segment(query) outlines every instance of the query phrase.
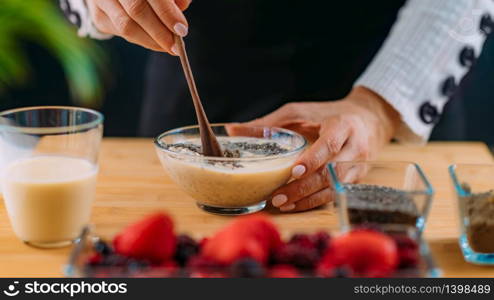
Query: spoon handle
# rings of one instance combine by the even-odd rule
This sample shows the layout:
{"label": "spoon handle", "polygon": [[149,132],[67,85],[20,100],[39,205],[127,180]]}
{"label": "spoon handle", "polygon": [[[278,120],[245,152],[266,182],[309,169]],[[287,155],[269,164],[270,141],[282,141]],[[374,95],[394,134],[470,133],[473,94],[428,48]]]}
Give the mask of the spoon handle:
{"label": "spoon handle", "polygon": [[184,42],[182,37],[175,35],[175,43],[178,47],[179,56],[189,88],[193,101],[199,125],[203,154],[203,155],[207,156],[222,157],[223,155],[221,148],[213,132],[206,115],[198,93],[197,89],[190,65],[187,55]]}

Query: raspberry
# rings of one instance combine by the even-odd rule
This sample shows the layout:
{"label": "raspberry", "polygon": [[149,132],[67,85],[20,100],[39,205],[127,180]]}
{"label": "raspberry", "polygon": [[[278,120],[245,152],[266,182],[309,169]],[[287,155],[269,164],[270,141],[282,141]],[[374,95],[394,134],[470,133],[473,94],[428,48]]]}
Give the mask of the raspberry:
{"label": "raspberry", "polygon": [[88,258],[86,262],[87,265],[95,266],[100,264],[103,260],[103,256],[99,253],[95,253],[88,257]]}
{"label": "raspberry", "polygon": [[321,256],[325,252],[328,247],[330,239],[330,235],[327,232],[321,231],[311,235],[311,239],[313,243]]}
{"label": "raspberry", "polygon": [[300,247],[312,249],[316,249],[319,255],[323,254],[327,248],[330,239],[330,235],[323,231],[321,231],[310,235],[304,234],[297,234],[293,235],[288,244],[292,245],[296,245]]}
{"label": "raspberry", "polygon": [[281,246],[278,250],[274,255],[274,259],[276,263],[283,264],[289,264],[293,265],[298,268],[303,269],[312,269],[316,264],[320,257],[317,249],[313,248],[306,247],[302,247],[296,244],[286,244]]}
{"label": "raspberry", "polygon": [[391,235],[391,236],[397,245],[397,246],[399,250],[404,249],[414,249],[414,250],[418,249],[418,245],[416,241],[409,237],[405,235],[401,235],[395,234],[397,235]]}
{"label": "raspberry", "polygon": [[193,239],[187,235],[180,235],[177,239],[177,246],[175,256],[174,258],[177,263],[181,266],[185,266],[191,257],[196,256],[199,251],[199,246],[197,242]]}
{"label": "raspberry", "polygon": [[399,263],[398,268],[401,269],[412,268],[416,267],[419,263],[419,254],[417,250],[415,249],[407,248],[405,249],[400,249],[398,252],[399,259]]}
{"label": "raspberry", "polygon": [[288,244],[297,245],[301,247],[313,248],[315,246],[310,236],[305,234],[297,234],[293,235],[288,243]]}
{"label": "raspberry", "polygon": [[231,265],[230,269],[230,273],[233,278],[261,278],[265,276],[265,271],[261,264],[257,261],[251,258],[244,258],[238,260]]}

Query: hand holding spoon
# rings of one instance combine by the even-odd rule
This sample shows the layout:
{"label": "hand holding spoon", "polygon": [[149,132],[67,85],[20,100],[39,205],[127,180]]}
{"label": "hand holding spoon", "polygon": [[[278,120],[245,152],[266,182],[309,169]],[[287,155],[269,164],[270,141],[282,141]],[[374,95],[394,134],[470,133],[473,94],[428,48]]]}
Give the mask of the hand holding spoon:
{"label": "hand holding spoon", "polygon": [[178,52],[185,75],[193,101],[199,125],[203,156],[223,157],[223,153],[219,144],[213,132],[206,115],[201,102],[194,79],[186,52],[185,45],[182,37],[175,35],[175,42],[178,47]]}

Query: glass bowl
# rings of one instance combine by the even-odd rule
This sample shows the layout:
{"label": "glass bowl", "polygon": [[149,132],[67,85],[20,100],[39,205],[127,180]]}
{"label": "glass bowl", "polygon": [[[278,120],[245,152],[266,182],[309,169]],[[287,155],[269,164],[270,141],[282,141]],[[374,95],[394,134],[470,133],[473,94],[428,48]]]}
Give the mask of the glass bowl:
{"label": "glass bowl", "polygon": [[456,164],[449,167],[450,177],[453,183],[455,193],[457,198],[460,220],[460,236],[459,241],[461,250],[466,261],[471,263],[485,265],[494,265],[494,165],[484,164]]}
{"label": "glass bowl", "polygon": [[[202,266],[200,272],[195,268],[188,266],[180,266],[172,264],[161,266],[154,266],[141,261],[132,260],[119,264],[117,259],[113,265],[100,265],[98,266],[86,263],[95,255],[95,246],[97,242],[102,240],[93,229],[86,226],[74,245],[67,263],[63,268],[63,273],[66,277],[79,278],[176,278],[237,278],[240,276],[231,274],[231,266],[220,267]],[[417,265],[413,267],[406,267],[398,269],[391,277],[396,278],[434,278],[442,276],[442,271],[438,267],[431,253],[428,245],[414,229],[398,233],[399,235],[408,237],[416,242],[418,246],[418,258]],[[300,277],[310,278],[314,278],[318,277],[316,270],[307,269],[305,270],[300,270]],[[206,276],[198,274],[200,273],[207,274]]]}
{"label": "glass bowl", "polygon": [[393,231],[415,229],[420,235],[423,231],[433,198],[433,188],[421,169],[417,164],[406,162],[336,162],[328,165],[331,183],[334,189],[341,230],[346,231],[354,227],[369,226]]}
{"label": "glass bowl", "polygon": [[284,184],[290,179],[292,166],[307,145],[304,137],[292,131],[278,128],[251,127],[247,130],[233,130],[235,125],[219,124],[213,124],[212,129],[219,141],[223,146],[227,143],[239,143],[243,141],[256,139],[260,143],[275,143],[284,148],[286,152],[272,155],[236,158],[232,157],[206,157],[190,151],[182,151],[170,146],[182,143],[200,145],[199,126],[189,126],[168,131],[158,136],[155,140],[155,144],[158,156],[163,166],[175,183],[179,186],[189,195],[197,201],[197,205],[204,210],[211,213],[226,215],[238,215],[252,213],[261,210],[265,207],[267,197],[279,187]]}

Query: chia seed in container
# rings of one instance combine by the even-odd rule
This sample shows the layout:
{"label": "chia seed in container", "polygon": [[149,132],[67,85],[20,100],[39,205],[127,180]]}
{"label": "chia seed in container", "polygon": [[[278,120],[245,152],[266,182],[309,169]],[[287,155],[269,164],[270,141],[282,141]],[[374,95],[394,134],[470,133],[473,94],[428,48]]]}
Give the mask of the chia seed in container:
{"label": "chia seed in container", "polygon": [[361,184],[344,184],[347,191],[347,199],[348,215],[350,224],[355,225],[373,224],[406,225],[415,226],[421,214],[414,201],[412,195],[408,192],[384,186]]}

